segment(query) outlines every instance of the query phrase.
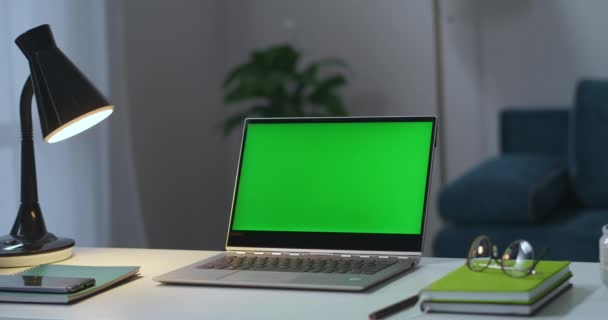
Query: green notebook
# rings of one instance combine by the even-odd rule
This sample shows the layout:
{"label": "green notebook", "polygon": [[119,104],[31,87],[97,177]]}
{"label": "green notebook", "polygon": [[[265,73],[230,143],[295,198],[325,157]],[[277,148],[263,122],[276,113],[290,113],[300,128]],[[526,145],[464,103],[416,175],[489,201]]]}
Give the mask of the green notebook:
{"label": "green notebook", "polygon": [[41,265],[19,273],[19,275],[68,277],[95,278],[96,282],[94,286],[71,294],[53,293],[34,293],[16,292],[0,291],[0,302],[17,302],[36,303],[67,304],[79,300],[99,292],[119,282],[135,275],[139,272],[139,267],[135,266],[107,267],[109,266],[84,266],[62,265]]}
{"label": "green notebook", "polygon": [[451,302],[445,302],[423,301],[420,307],[425,312],[463,313],[476,314],[516,315],[533,315],[538,311],[572,286],[568,281],[564,281],[564,282],[537,301],[531,304],[477,303]]}
{"label": "green notebook", "polygon": [[465,265],[451,272],[422,290],[421,294],[426,301],[445,302],[503,303],[514,304],[531,304],[539,300],[571,277],[568,261],[541,261],[536,268],[536,273],[522,278],[513,278],[505,274],[498,268],[489,268],[481,272],[472,271]]}

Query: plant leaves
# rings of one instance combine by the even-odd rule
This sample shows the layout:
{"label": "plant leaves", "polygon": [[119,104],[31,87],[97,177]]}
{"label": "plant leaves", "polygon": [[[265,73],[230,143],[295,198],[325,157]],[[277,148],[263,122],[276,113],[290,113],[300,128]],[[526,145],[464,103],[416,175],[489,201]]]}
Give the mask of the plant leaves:
{"label": "plant leaves", "polygon": [[319,69],[319,65],[317,64],[310,64],[304,71],[300,73],[295,75],[295,78],[299,85],[303,87],[307,85],[312,85],[316,83],[317,81],[317,74]]}
{"label": "plant leaves", "polygon": [[303,71],[294,75],[295,87],[291,96],[289,99],[294,110],[302,111],[302,107],[304,100],[304,92],[307,87],[316,85],[317,79],[317,74],[319,66],[315,64],[311,64]]}
{"label": "plant leaves", "polygon": [[324,107],[327,111],[328,115],[339,116],[346,115],[346,113],[341,98],[332,92],[334,90],[346,84],[346,79],[341,75],[336,75],[328,78],[319,83],[312,93],[309,95],[308,100],[312,105],[319,107]]}
{"label": "plant leaves", "polygon": [[224,98],[224,102],[228,104],[240,102],[244,100],[256,98],[265,98],[271,101],[281,98],[287,95],[284,85],[288,81],[289,75],[276,72],[260,75],[255,75],[251,77],[241,79],[239,85],[225,93]]}
{"label": "plant leaves", "polygon": [[266,117],[272,116],[272,108],[268,106],[262,105],[254,106],[240,114],[235,114],[229,117],[224,121],[224,125],[223,127],[225,136],[229,135],[232,131],[232,130],[236,128],[243,123],[246,118],[251,117],[257,116]]}
{"label": "plant leaves", "polygon": [[250,58],[250,63],[262,67],[266,70],[283,71],[281,72],[294,73],[296,65],[299,58],[299,53],[292,47],[288,45],[277,45],[264,50],[258,50],[253,52]]}
{"label": "plant leaves", "polygon": [[224,80],[222,87],[227,88],[235,79],[246,76],[250,74],[251,74],[253,70],[254,72],[255,66],[250,63],[245,63],[234,68],[230,71]]}
{"label": "plant leaves", "polygon": [[254,100],[262,100],[267,104],[263,106],[255,106],[240,114],[236,114],[226,119],[224,125],[225,133],[228,133],[248,116],[298,116],[345,115],[346,113],[342,100],[335,91],[347,83],[346,78],[342,73],[336,73],[324,78],[319,78],[319,74],[327,67],[333,66],[348,68],[347,64],[341,59],[326,59],[314,61],[303,68],[298,68],[300,53],[288,44],[283,44],[252,52],[247,61],[231,70],[224,80],[223,88],[225,89],[224,102],[229,104]]}
{"label": "plant leaves", "polygon": [[341,98],[335,94],[327,93],[327,94],[312,96],[310,97],[310,101],[313,106],[324,108],[327,114],[331,116],[343,116],[347,114],[346,112]]}
{"label": "plant leaves", "polygon": [[320,82],[317,87],[313,93],[314,96],[315,92],[321,94],[325,92],[328,92],[343,86],[347,83],[346,79],[343,75],[339,74],[338,74],[325,79]]}
{"label": "plant leaves", "polygon": [[332,94],[328,96],[326,105],[330,115],[337,116],[345,116],[346,112],[342,100],[339,96]]}
{"label": "plant leaves", "polygon": [[299,54],[293,47],[286,45],[277,48],[276,55],[273,60],[273,64],[276,69],[288,73],[292,73],[296,70],[296,65],[299,59]]}

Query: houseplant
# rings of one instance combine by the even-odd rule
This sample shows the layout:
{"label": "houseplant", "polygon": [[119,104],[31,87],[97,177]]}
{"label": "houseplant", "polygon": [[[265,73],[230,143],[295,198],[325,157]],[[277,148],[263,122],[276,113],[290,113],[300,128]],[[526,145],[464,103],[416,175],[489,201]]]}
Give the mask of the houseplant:
{"label": "houseplant", "polygon": [[224,133],[227,135],[241,124],[246,117],[300,117],[343,116],[347,114],[342,99],[338,91],[348,82],[344,70],[347,66],[341,59],[327,59],[313,61],[300,67],[300,53],[290,45],[279,45],[255,51],[250,55],[249,60],[233,68],[226,77],[223,84],[224,92],[224,101],[226,105],[246,105],[244,109],[226,118],[224,122]]}

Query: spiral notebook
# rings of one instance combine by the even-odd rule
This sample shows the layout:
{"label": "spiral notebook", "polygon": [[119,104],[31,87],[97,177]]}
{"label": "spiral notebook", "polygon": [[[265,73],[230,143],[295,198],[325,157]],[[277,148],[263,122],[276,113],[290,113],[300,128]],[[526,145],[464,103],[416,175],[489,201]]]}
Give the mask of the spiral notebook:
{"label": "spiral notebook", "polygon": [[85,266],[63,265],[40,265],[17,274],[18,275],[39,276],[95,278],[96,284],[89,288],[73,293],[68,294],[58,293],[34,293],[18,292],[0,291],[0,302],[42,303],[55,304],[68,304],[80,300],[107,289],[113,285],[117,285],[136,275],[139,271],[140,267],[136,266]]}

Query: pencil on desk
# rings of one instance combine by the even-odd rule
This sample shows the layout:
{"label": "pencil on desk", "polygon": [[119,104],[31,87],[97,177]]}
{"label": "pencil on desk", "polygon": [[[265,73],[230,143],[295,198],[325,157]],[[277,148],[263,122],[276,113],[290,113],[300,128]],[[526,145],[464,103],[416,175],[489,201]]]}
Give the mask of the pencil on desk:
{"label": "pencil on desk", "polygon": [[373,312],[369,314],[369,320],[377,320],[382,319],[399,312],[415,305],[419,299],[419,295],[416,294],[398,302]]}

